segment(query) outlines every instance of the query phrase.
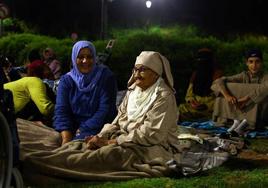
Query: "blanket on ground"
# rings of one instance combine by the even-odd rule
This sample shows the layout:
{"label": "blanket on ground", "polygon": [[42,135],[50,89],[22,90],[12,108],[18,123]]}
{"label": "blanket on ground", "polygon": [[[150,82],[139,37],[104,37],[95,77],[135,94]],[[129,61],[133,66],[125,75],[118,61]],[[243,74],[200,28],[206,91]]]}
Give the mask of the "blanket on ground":
{"label": "blanket on ground", "polygon": [[[203,130],[207,132],[205,133],[216,134],[227,133],[228,128],[224,127],[221,127],[217,126],[217,124],[211,120],[209,121],[185,121],[180,123],[181,126],[187,127],[194,128],[198,130]],[[248,131],[245,133],[245,137],[250,138],[268,138],[268,130],[257,131],[253,130],[255,131]]]}
{"label": "blanket on ground", "polygon": [[17,123],[20,140],[20,158],[23,162],[25,168],[31,168],[44,175],[56,178],[64,179],[87,180],[101,181],[110,180],[126,180],[135,178],[172,176],[177,175],[177,176],[193,174],[205,170],[221,165],[228,157],[228,153],[223,151],[216,151],[214,150],[218,145],[206,141],[202,142],[198,142],[186,136],[177,139],[181,146],[181,151],[178,151],[173,148],[165,148],[158,145],[148,146],[147,147],[129,143],[125,145],[108,145],[96,150],[87,150],[84,140],[78,140],[70,142],[60,146],[61,140],[60,134],[53,129],[43,125],[25,120],[17,119]]}

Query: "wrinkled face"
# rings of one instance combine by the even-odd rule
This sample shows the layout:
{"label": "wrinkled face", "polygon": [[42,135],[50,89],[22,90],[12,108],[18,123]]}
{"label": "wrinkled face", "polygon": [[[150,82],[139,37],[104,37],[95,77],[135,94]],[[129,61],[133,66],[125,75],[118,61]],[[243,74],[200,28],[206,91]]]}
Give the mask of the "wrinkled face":
{"label": "wrinkled face", "polygon": [[246,64],[247,64],[248,69],[252,74],[256,74],[257,73],[261,70],[262,66],[262,60],[258,57],[249,57],[247,60]]}
{"label": "wrinkled face", "polygon": [[159,76],[159,75],[149,68],[143,65],[139,64],[138,64],[133,68],[133,72],[136,85],[142,89],[142,90],[146,90],[148,88],[156,82]]}
{"label": "wrinkled face", "polygon": [[87,74],[88,73],[92,70],[94,63],[92,54],[89,48],[82,48],[79,53],[76,60],[77,67],[79,71],[83,74]]}

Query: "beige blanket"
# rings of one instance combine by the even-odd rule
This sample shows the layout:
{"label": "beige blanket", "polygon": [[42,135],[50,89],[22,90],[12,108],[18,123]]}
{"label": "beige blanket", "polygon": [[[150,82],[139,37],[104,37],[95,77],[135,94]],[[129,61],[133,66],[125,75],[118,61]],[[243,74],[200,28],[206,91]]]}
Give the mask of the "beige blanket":
{"label": "beige blanket", "polygon": [[[168,176],[175,173],[182,173],[189,174],[208,169],[222,164],[227,158],[226,156],[216,159],[214,155],[208,151],[208,147],[202,146],[194,141],[194,147],[191,146],[190,142],[180,142],[182,148],[181,152],[177,151],[173,148],[167,148],[157,145],[147,147],[129,143],[126,145],[109,145],[93,151],[86,149],[86,144],[82,141],[73,141],[60,147],[60,135],[51,128],[21,119],[17,119],[18,130],[20,139],[20,157],[24,164],[24,168],[34,170],[38,173],[30,175],[32,179],[39,174],[59,179],[92,180],[96,181],[115,180],[125,180],[144,177],[159,177]],[[174,160],[179,168],[173,169],[166,163],[171,160]]]}

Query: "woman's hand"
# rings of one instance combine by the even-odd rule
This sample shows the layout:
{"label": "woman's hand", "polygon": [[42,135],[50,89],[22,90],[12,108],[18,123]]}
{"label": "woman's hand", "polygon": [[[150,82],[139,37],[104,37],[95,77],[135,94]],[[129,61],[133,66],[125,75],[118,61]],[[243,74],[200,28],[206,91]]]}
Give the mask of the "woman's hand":
{"label": "woman's hand", "polygon": [[202,104],[198,102],[195,100],[191,100],[190,103],[192,108],[196,110],[206,110],[208,108],[206,104]]}
{"label": "woman's hand", "polygon": [[110,139],[112,140],[108,140],[108,144],[110,145],[111,144],[117,144],[117,140],[115,139]]}
{"label": "woman's hand", "polygon": [[96,135],[97,136],[91,136],[93,135],[86,137],[85,140],[88,149],[95,150],[104,146],[112,144],[117,144],[117,143],[116,139],[112,139],[110,140],[102,138]]}
{"label": "woman's hand", "polygon": [[86,138],[87,148],[93,150],[95,150],[102,147],[106,145],[108,145],[108,140],[100,137],[96,135],[97,136],[90,136]]}
{"label": "woman's hand", "polygon": [[72,133],[69,131],[66,130],[61,132],[62,141],[62,145],[64,145],[66,143],[71,141],[72,139]]}
{"label": "woman's hand", "polygon": [[199,103],[195,100],[191,100],[190,102],[191,106],[193,109],[197,109],[197,107],[201,104]]}

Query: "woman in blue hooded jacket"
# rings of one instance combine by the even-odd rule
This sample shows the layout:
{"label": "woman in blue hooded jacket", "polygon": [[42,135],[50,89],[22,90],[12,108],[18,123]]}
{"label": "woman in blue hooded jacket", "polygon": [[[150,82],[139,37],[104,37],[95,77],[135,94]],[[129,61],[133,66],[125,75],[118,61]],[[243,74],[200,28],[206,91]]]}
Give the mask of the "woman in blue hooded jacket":
{"label": "woman in blue hooded jacket", "polygon": [[115,77],[108,67],[96,63],[96,51],[94,45],[87,41],[79,41],[74,44],[72,51],[72,63],[73,67],[71,71],[61,77],[58,89],[56,101],[54,123],[55,129],[61,133],[62,140],[62,144],[66,143],[74,139],[83,139],[88,136],[97,134],[102,128],[105,123],[111,122],[117,113],[116,106],[116,101],[117,85]]}

